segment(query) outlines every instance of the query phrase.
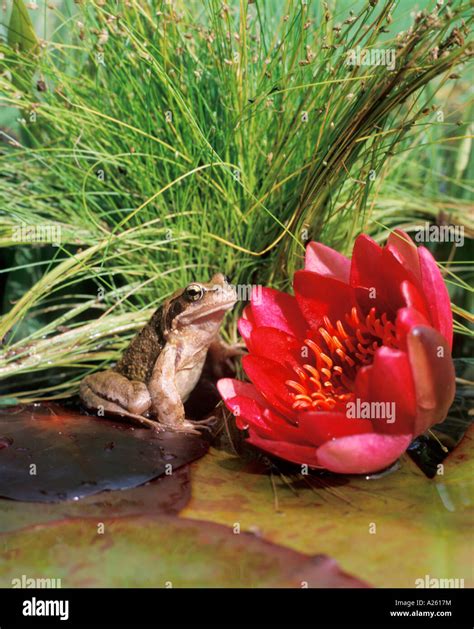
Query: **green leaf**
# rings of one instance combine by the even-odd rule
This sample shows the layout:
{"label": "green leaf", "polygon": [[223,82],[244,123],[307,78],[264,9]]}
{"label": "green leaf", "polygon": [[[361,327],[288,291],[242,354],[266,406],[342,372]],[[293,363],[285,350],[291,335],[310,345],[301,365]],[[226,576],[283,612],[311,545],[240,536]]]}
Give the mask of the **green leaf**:
{"label": "green leaf", "polygon": [[343,569],[376,587],[415,587],[415,579],[426,576],[464,579],[466,587],[472,587],[471,542],[469,535],[473,497],[472,455],[474,430],[472,427],[457,448],[445,459],[439,473],[431,480],[405,455],[398,470],[368,478],[361,476],[340,476],[327,473],[299,474],[297,469],[279,463],[269,468],[260,461],[246,461],[233,455],[214,449],[205,457],[192,465],[193,495],[181,516],[232,526],[232,522],[239,522],[242,531],[255,531],[262,539],[277,544],[283,544],[297,551],[311,555],[322,553],[334,558]]}
{"label": "green leaf", "polygon": [[[310,588],[331,587],[364,588],[366,584],[341,571],[336,562],[326,556],[310,557],[287,548],[268,543],[249,533],[235,534],[234,529],[207,522],[192,521],[166,515],[146,516],[106,518],[98,522],[97,517],[69,519],[10,532],[1,536],[0,587],[11,587],[12,581],[22,575],[46,578],[61,578],[61,587],[166,587],[170,581],[173,587],[300,587],[305,580]],[[98,527],[99,523],[103,524],[102,533]]]}
{"label": "green leaf", "polygon": [[31,19],[23,0],[13,0],[13,5],[8,30],[8,43],[12,48],[17,49],[23,52],[32,52],[37,48],[38,42]]}

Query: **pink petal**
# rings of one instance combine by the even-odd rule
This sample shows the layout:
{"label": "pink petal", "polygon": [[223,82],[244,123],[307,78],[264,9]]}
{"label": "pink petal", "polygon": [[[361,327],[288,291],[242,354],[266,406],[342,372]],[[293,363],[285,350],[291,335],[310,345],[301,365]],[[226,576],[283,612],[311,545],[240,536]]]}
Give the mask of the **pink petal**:
{"label": "pink petal", "polygon": [[399,347],[405,352],[407,348],[406,343],[406,336],[411,330],[413,328],[419,325],[430,325],[430,322],[423,315],[413,308],[407,308],[409,307],[400,309],[397,313],[396,323],[395,321],[397,339]]}
{"label": "pink petal", "polygon": [[243,310],[242,314],[242,318],[249,321],[254,327],[256,323],[256,322],[253,315],[252,310],[251,304],[248,304]]}
{"label": "pink petal", "polygon": [[372,433],[347,436],[327,442],[319,448],[317,454],[319,464],[333,472],[347,474],[361,474],[374,472],[384,469],[397,460],[402,453],[406,450],[412,439],[412,435],[391,435]]}
{"label": "pink petal", "polygon": [[331,277],[327,277],[308,271],[297,271],[294,276],[294,291],[299,307],[310,327],[317,328],[323,324],[323,317],[327,315],[333,323],[340,319],[344,320],[344,315],[350,310],[353,299],[353,292],[349,285]]}
{"label": "pink petal", "polygon": [[414,284],[407,280],[401,283],[401,292],[405,300],[407,307],[412,308],[418,311],[425,319],[429,320],[430,316],[428,308],[426,301],[424,297],[417,288]]}
{"label": "pink petal", "polygon": [[373,239],[363,233],[355,239],[351,261],[351,275],[350,280],[352,286],[371,287],[373,286],[372,276],[375,271],[380,275],[383,271],[383,267],[379,267],[382,260],[382,248]]}
{"label": "pink petal", "polygon": [[235,415],[237,427],[241,429],[251,428],[259,435],[270,439],[294,441],[298,443],[306,443],[303,434],[298,429],[287,422],[285,418],[268,408],[265,400],[259,393],[252,384],[229,378],[218,380],[217,386],[227,408]]}
{"label": "pink petal", "polygon": [[225,400],[226,406],[234,414],[237,427],[242,430],[252,426],[257,433],[264,437],[273,438],[273,432],[264,420],[262,412],[262,407],[254,400],[241,396]]}
{"label": "pink petal", "polygon": [[247,355],[242,358],[242,365],[248,377],[265,399],[267,405],[273,408],[291,421],[295,422],[296,414],[292,408],[293,400],[288,387],[284,382],[294,379],[294,372],[275,361],[263,357],[252,355]]}
{"label": "pink petal", "polygon": [[[376,351],[372,365],[366,367],[364,374],[368,381],[364,383],[363,390],[357,390],[361,382],[356,378],[355,398],[363,402],[373,403],[374,417],[372,420],[374,432],[388,434],[413,434],[416,414],[416,408],[415,393],[411,365],[407,354],[402,351],[383,346]],[[374,416],[378,412],[380,417]]]}
{"label": "pink petal", "polygon": [[333,249],[317,242],[311,242],[306,246],[305,261],[305,270],[315,272],[323,276],[330,277],[341,281],[345,283],[349,283],[350,269],[350,260],[346,257]]}
{"label": "pink petal", "polygon": [[265,401],[251,384],[241,382],[230,378],[218,380],[217,387],[227,408],[233,413],[236,418],[237,427],[241,429],[246,428],[249,423],[255,425],[256,429],[271,437],[271,431],[267,428],[262,416]]}
{"label": "pink petal", "polygon": [[425,246],[418,249],[423,289],[434,327],[440,331],[447,341],[450,349],[452,348],[453,326],[453,320],[449,294],[442,276],[434,258]]}
{"label": "pink petal", "polygon": [[354,434],[358,434],[372,432],[373,427],[371,420],[361,419],[355,419],[347,418],[345,413],[339,412],[307,411],[301,411],[298,415],[298,423],[300,430],[308,441],[318,446],[330,440]]}
{"label": "pink petal", "polygon": [[414,428],[415,436],[424,432],[431,426],[444,420],[455,396],[455,371],[448,344],[444,336],[431,327],[425,326],[419,326],[411,330],[407,337],[408,354],[414,377],[416,395],[417,413]]}
{"label": "pink petal", "polygon": [[387,242],[387,248],[405,268],[407,270],[413,273],[419,282],[421,282],[421,274],[417,247],[413,241],[407,233],[399,229],[395,229],[389,236]]}
{"label": "pink petal", "polygon": [[302,351],[304,344],[293,336],[275,328],[265,327],[259,327],[252,332],[251,341],[253,354],[274,360],[285,366],[292,367],[297,367],[301,365],[301,361]]}
{"label": "pink petal", "polygon": [[241,381],[231,378],[223,378],[218,380],[217,385],[218,390],[221,396],[225,400],[233,398],[237,396],[244,396],[252,399],[264,406],[266,405],[265,401],[253,384]]}
{"label": "pink petal", "polygon": [[305,464],[311,467],[319,467],[317,455],[317,450],[315,447],[302,445],[283,441],[276,441],[263,438],[258,435],[250,428],[247,441],[253,445],[273,455],[288,461],[299,464]]}
{"label": "pink petal", "polygon": [[299,338],[303,337],[308,326],[301,313],[294,297],[290,295],[274,289],[264,287],[261,290],[259,299],[252,299],[251,305],[252,313],[256,326],[264,326],[276,328]]}
{"label": "pink petal", "polygon": [[354,386],[355,395],[361,399],[369,399],[370,388],[371,374],[372,367],[370,366],[358,368]]}
{"label": "pink petal", "polygon": [[272,432],[272,439],[276,441],[283,441],[303,445],[312,446],[313,444],[306,434],[297,426],[292,424],[283,416],[272,409],[268,407],[263,410],[263,417],[267,425]]}
{"label": "pink petal", "polygon": [[361,294],[357,294],[361,307],[365,310],[375,306],[379,313],[386,312],[393,315],[397,309],[406,305],[400,290],[401,283],[405,280],[416,281],[412,273],[404,268],[388,249],[383,249],[372,239],[365,235],[361,235],[355,240],[351,268],[351,285],[355,288],[360,287],[368,289],[375,293],[375,299],[369,299],[367,303],[360,301]]}
{"label": "pink petal", "polygon": [[251,346],[251,336],[254,326],[248,319],[241,317],[238,322],[237,326],[240,334],[244,340],[245,343],[248,350],[251,351],[252,347]]}

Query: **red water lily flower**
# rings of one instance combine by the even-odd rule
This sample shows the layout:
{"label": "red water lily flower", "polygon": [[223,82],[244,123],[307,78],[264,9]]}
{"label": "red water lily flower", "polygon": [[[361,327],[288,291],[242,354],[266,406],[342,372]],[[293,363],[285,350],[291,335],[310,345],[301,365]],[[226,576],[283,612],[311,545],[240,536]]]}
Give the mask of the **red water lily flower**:
{"label": "red water lily flower", "polygon": [[324,468],[339,473],[367,473],[382,469],[395,461],[415,437],[444,419],[454,397],[455,379],[451,351],[453,327],[449,295],[435,260],[425,247],[418,248],[404,232],[397,230],[391,234],[384,248],[364,234],[356,239],[351,260],[319,243],[312,242],[307,246],[304,270],[296,272],[294,279],[294,296],[269,288],[255,290],[238,326],[250,353],[243,358],[243,367],[251,383],[228,378],[219,380],[218,387],[227,407],[236,415],[237,427],[248,430],[248,441],[266,452],[295,463]]}

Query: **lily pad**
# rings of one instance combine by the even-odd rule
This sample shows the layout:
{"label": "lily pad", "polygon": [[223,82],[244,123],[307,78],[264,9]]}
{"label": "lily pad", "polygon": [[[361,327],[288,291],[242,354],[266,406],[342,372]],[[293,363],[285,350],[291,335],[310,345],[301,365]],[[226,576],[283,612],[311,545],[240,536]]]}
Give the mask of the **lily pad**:
{"label": "lily pad", "polygon": [[233,526],[237,522],[243,531],[253,531],[268,541],[308,554],[323,553],[336,559],[342,568],[379,587],[414,587],[417,577],[463,578],[466,587],[474,585],[471,560],[472,542],[473,471],[472,460],[473,428],[446,460],[432,481],[405,455],[397,470],[371,478],[342,476],[318,473],[301,474],[277,464],[267,466],[261,461],[249,461],[213,448],[203,460],[192,465],[193,497],[180,516]]}
{"label": "lily pad", "polygon": [[273,586],[312,587],[368,587],[365,583],[342,572],[332,559],[321,556],[313,557],[264,541],[249,533],[236,534],[233,529],[209,523],[187,520],[171,516],[149,517],[144,516],[107,520],[100,529],[96,520],[91,518],[75,519],[35,527],[1,535],[0,587],[11,587],[12,579],[22,575],[61,579],[61,587],[268,587]]}
{"label": "lily pad", "polygon": [[177,514],[188,502],[191,496],[190,468],[188,464],[176,469],[171,475],[165,475],[146,483],[141,486],[130,489],[103,492],[85,497],[79,501],[63,501],[55,503],[43,503],[39,509],[37,503],[0,499],[0,533],[70,518],[93,517],[102,522],[106,519],[134,515],[144,515]]}
{"label": "lily pad", "polygon": [[156,433],[152,431],[66,411],[59,406],[51,405],[0,411],[0,448],[0,496],[17,500],[41,502],[55,502],[63,500],[76,500],[106,490],[126,489],[138,486],[164,474],[170,474],[179,467],[202,456],[208,450],[208,443],[203,436],[168,432]]}

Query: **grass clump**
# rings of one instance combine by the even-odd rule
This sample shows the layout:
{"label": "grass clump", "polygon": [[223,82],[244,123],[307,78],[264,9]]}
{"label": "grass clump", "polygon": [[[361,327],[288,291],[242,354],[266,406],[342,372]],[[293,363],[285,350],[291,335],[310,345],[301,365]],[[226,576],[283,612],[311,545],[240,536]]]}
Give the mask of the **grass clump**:
{"label": "grass clump", "polygon": [[[402,4],[392,0],[361,2],[353,12],[342,2],[268,1],[97,2],[60,3],[62,10],[42,6],[44,40],[28,30],[1,45],[0,104],[20,120],[18,129],[4,128],[0,161],[0,240],[5,270],[0,377],[6,385],[4,400],[67,396],[76,391],[79,380],[87,373],[110,363],[160,301],[191,279],[206,279],[216,271],[226,272],[238,284],[260,283],[288,289],[292,271],[300,266],[306,240],[317,239],[348,253],[355,235],[364,229],[381,240],[396,223],[412,229],[425,217],[433,219],[441,208],[452,208],[463,225],[468,193],[456,155],[443,157],[442,164],[458,163],[443,194],[420,172],[432,168],[419,157],[427,145],[460,147],[470,137],[465,123],[449,113],[441,126],[437,123],[438,95],[460,85],[459,107],[466,108],[462,77],[468,57],[469,4],[460,1],[432,4],[425,10],[407,17]],[[354,50],[394,51],[396,65],[349,65],[347,56]],[[44,226],[61,231],[57,243],[25,242],[17,234],[38,233]],[[227,336],[236,338],[235,315],[227,328]],[[466,308],[459,305],[460,329]],[[413,176],[412,163],[417,165],[419,176]]]}

